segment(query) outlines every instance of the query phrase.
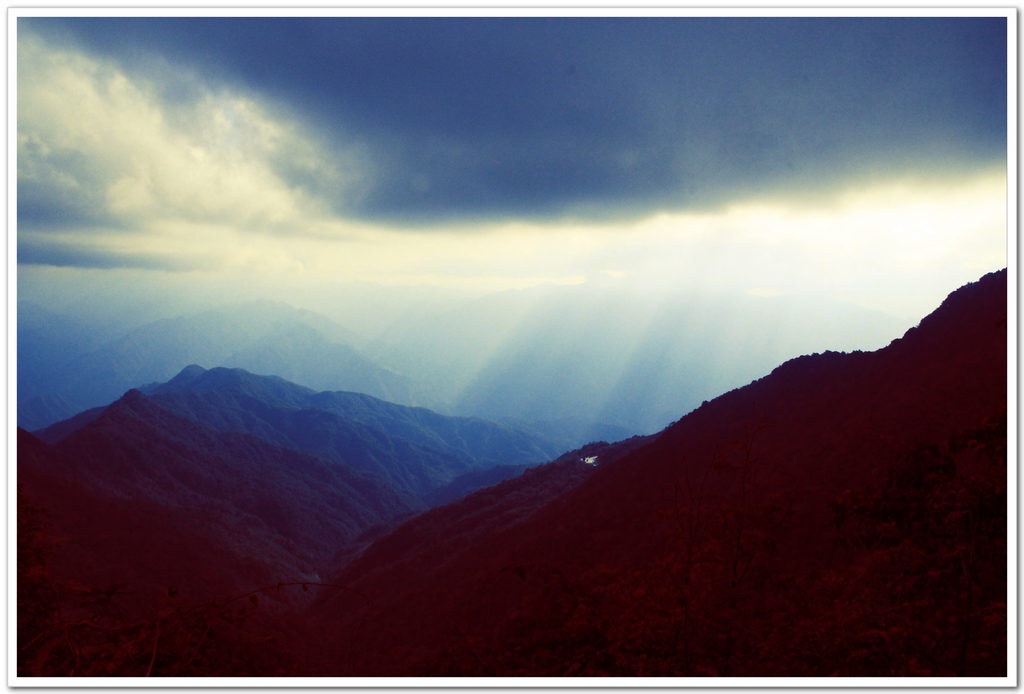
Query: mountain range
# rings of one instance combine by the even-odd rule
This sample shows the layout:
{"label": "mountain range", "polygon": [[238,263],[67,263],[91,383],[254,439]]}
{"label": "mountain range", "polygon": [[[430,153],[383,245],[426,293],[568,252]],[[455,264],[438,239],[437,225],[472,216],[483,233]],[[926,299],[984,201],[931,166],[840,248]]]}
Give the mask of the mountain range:
{"label": "mountain range", "polygon": [[[136,583],[160,575],[192,596],[227,587],[237,589],[279,576],[316,577],[362,532],[519,473],[560,453],[552,443],[502,425],[469,418],[452,418],[350,392],[317,392],[275,377],[256,376],[240,369],[204,369],[193,364],[167,382],[131,390],[109,406],[92,409],[33,434],[19,430],[19,476],[27,497],[53,510],[58,529],[83,535],[72,556],[90,555],[88,577],[96,582],[119,576]],[[138,516],[143,522],[107,526],[110,517]],[[122,537],[126,545],[111,544],[109,537]],[[143,552],[138,544],[153,544]]]}
{"label": "mountain range", "polygon": [[275,375],[318,391],[355,391],[400,404],[426,407],[441,413],[502,421],[560,441],[568,449],[596,439],[616,440],[657,431],[711,397],[751,380],[788,358],[824,349],[870,349],[884,345],[906,327],[902,320],[821,298],[680,295],[657,302],[596,286],[546,287],[421,305],[413,315],[368,337],[314,312],[263,300],[160,320],[136,327],[117,338],[72,315],[54,315],[35,305],[19,307],[18,422],[28,430],[40,429],[91,407],[106,405],[131,388],[168,380],[189,364],[243,368],[254,373]]}
{"label": "mountain range", "polygon": [[418,404],[410,380],[372,362],[350,346],[355,334],[319,315],[277,302],[259,301],[186,316],[164,319],[136,328],[119,338],[67,360],[37,364],[31,360],[34,331],[21,342],[29,359],[19,373],[19,425],[30,430],[41,428],[90,408],[108,404],[131,388],[150,383],[167,381],[187,365],[196,363],[241,368],[294,380],[317,390],[353,390],[405,404]]}
{"label": "mountain range", "polygon": [[[111,404],[32,434],[19,430],[19,616],[20,669],[31,672],[191,675],[764,676],[993,675],[1006,674],[1006,539],[1007,277],[1004,269],[956,291],[903,337],[874,352],[823,352],[789,360],[761,378],[709,400],[657,434],[590,444],[563,454],[558,443],[509,426],[396,405],[357,393],[321,392],[237,369],[188,367],[169,380],[130,391]],[[75,630],[57,628],[73,613]]]}

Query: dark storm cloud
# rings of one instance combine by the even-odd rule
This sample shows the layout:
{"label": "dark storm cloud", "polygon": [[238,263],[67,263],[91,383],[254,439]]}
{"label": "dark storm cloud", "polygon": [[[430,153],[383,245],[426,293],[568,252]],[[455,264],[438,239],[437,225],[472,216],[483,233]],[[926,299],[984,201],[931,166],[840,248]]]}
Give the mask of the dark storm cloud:
{"label": "dark storm cloud", "polygon": [[[375,166],[367,190],[356,203],[347,198],[339,213],[383,220],[428,221],[464,217],[531,217],[642,212],[654,208],[709,204],[751,192],[835,182],[878,173],[904,173],[952,163],[987,164],[1004,160],[1006,143],[1006,20],[981,18],[555,19],[128,19],[28,19],[30,30],[116,60],[129,72],[153,72],[157,65],[183,66],[211,82],[243,87],[268,96],[342,146],[354,143],[370,152]],[[330,182],[283,170],[279,174],[327,199],[333,198]],[[164,99],[188,98],[190,81],[166,80]]]}
{"label": "dark storm cloud", "polygon": [[216,269],[217,263],[209,257],[198,254],[181,253],[167,254],[133,253],[96,247],[64,240],[56,241],[39,235],[18,233],[17,261],[18,265],[36,265],[99,269],[136,269],[159,270],[171,272],[183,272],[201,269]]}

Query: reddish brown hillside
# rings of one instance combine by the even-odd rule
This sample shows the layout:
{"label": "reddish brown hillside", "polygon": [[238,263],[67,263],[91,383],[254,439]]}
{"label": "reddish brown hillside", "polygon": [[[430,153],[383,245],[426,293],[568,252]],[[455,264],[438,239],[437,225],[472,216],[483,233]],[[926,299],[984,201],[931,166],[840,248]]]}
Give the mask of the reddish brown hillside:
{"label": "reddish brown hillside", "polygon": [[351,600],[332,595],[315,608],[321,640],[329,644],[329,674],[640,675],[829,675],[1000,674],[1005,672],[1005,535],[1006,271],[961,288],[901,339],[874,353],[812,355],[788,362],[766,377],[707,403],[628,456],[601,465],[585,482],[512,525],[481,519],[470,543],[450,540],[466,520],[446,509],[418,518],[378,543],[338,579],[371,596],[375,607],[364,617]]}
{"label": "reddish brown hillside", "polygon": [[132,596],[121,600],[148,606],[172,585],[187,599],[222,597],[281,580],[322,580],[318,574],[339,547],[369,527],[412,510],[404,498],[375,477],[243,434],[218,432],[168,412],[137,391],[131,391],[95,419],[54,446],[20,430],[18,442],[18,481],[26,500],[46,510],[52,518],[53,534],[65,538],[52,560],[58,574],[89,585],[126,584]]}

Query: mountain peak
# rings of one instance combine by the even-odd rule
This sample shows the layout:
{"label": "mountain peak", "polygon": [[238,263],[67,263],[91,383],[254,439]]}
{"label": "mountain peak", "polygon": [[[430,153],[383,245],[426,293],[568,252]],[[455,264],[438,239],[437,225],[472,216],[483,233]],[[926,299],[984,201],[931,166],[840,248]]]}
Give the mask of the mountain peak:
{"label": "mountain peak", "polygon": [[155,395],[173,393],[196,392],[211,392],[229,393],[251,397],[276,406],[301,407],[309,397],[315,394],[313,390],[288,381],[277,376],[258,375],[241,368],[215,367],[207,370],[197,366],[189,366],[173,379],[154,388],[151,392]]}
{"label": "mountain peak", "polygon": [[127,391],[118,402],[131,403],[139,402],[145,400],[145,395],[138,389],[134,388]]}
{"label": "mountain peak", "polygon": [[197,378],[204,374],[207,370],[200,366],[195,364],[190,364],[183,369],[174,377],[165,384],[168,386],[183,386],[189,384]]}

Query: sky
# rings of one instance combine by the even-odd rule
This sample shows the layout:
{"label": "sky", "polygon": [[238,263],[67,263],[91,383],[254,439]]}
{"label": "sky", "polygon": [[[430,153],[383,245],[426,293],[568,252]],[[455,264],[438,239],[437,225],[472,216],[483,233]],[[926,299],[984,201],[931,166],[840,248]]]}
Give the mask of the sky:
{"label": "sky", "polygon": [[56,286],[87,301],[94,286],[136,295],[200,286],[210,297],[257,291],[282,297],[348,283],[490,292],[553,284],[620,284],[631,291],[738,291],[758,296],[821,295],[906,318],[921,318],[956,287],[1006,265],[1007,21],[998,18],[52,18],[17,19],[17,250],[19,298],[43,300]]}

